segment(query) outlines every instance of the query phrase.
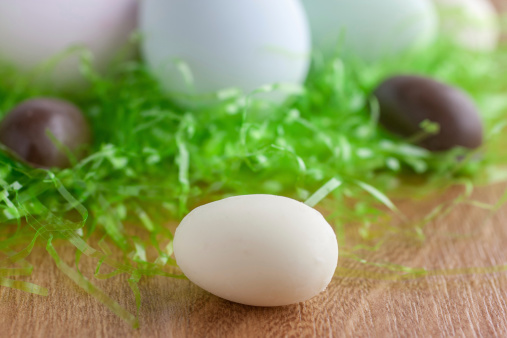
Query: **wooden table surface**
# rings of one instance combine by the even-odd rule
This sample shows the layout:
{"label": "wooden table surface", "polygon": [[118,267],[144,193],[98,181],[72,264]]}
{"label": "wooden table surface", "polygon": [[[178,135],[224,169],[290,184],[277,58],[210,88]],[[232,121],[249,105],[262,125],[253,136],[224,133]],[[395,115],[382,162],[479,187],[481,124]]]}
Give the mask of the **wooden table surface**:
{"label": "wooden table surface", "polygon": [[[25,279],[46,287],[51,291],[48,297],[37,296],[6,288],[0,288],[0,337],[103,337],[239,337],[386,336],[392,337],[463,336],[507,336],[507,256],[507,206],[494,213],[468,205],[459,205],[450,214],[424,227],[425,240],[419,241],[404,235],[393,235],[377,250],[360,254],[372,262],[390,262],[412,267],[423,267],[437,273],[419,278],[386,272],[384,268],[368,266],[356,260],[341,257],[338,270],[328,290],[308,302],[277,308],[258,308],[241,305],[222,300],[200,289],[188,281],[163,278],[142,279],[139,285],[143,300],[140,315],[140,328],[135,330],[114,315],[104,306],[80,289],[57,269],[43,248],[36,248],[28,260],[37,267],[33,276]],[[135,302],[125,278],[120,276],[110,281],[96,281],[108,294],[135,314]],[[402,203],[401,208],[410,217],[416,219],[427,213],[437,202],[433,200]],[[505,191],[505,185],[480,188],[473,198],[486,202],[493,202]],[[63,244],[56,248],[72,264],[73,249]],[[84,259],[81,266],[83,271],[93,270],[94,262],[90,259]],[[445,200],[460,192],[458,188],[439,199]],[[410,233],[410,222],[405,222],[398,227],[406,227]]]}

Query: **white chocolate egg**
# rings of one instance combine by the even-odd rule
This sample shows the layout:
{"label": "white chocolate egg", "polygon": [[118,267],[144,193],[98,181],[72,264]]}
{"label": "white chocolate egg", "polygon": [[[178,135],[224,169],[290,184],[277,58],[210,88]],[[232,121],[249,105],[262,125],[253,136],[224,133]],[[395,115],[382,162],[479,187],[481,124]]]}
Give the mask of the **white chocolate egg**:
{"label": "white chocolate egg", "polygon": [[227,88],[237,88],[247,94],[262,86],[276,83],[301,84],[305,81],[309,66],[311,42],[306,16],[299,0],[184,0],[145,0],[141,6],[140,25],[143,36],[142,51],[147,64],[166,90],[175,97],[207,97],[220,90]]}
{"label": "white chocolate egg", "polygon": [[138,5],[137,0],[9,0],[0,2],[0,60],[13,64],[23,70],[29,70],[55,57],[64,59],[54,69],[50,76],[59,84],[63,86],[82,82],[82,77],[79,71],[79,58],[76,52],[69,56],[64,56],[65,52],[74,47],[83,47],[92,52],[95,66],[100,69],[105,68],[127,43],[130,35],[136,27]]}
{"label": "white chocolate egg", "polygon": [[215,295],[234,302],[256,306],[279,306],[292,304],[308,300],[326,289],[334,274],[338,259],[338,247],[336,237],[331,227],[318,211],[300,202],[284,197],[269,195],[247,195],[228,198],[196,208],[185,217],[177,229],[174,240],[174,253],[178,264],[186,276],[197,285]]}
{"label": "white chocolate egg", "polygon": [[473,50],[480,51],[491,51],[496,49],[500,36],[500,28],[498,15],[492,3],[487,0],[434,0],[440,13],[441,19],[441,30],[444,35],[448,37],[460,46]]}
{"label": "white chocolate egg", "polygon": [[357,57],[365,61],[374,61],[413,49],[422,48],[429,45],[436,38],[438,23],[437,15],[434,7],[430,0],[302,0],[307,11],[312,32],[312,38],[315,51],[322,54],[326,58],[342,55]]}

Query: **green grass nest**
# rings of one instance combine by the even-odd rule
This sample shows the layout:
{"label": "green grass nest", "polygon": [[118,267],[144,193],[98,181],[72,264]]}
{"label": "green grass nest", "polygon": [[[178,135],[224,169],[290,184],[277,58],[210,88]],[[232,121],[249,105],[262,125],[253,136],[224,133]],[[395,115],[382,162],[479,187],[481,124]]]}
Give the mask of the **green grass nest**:
{"label": "green grass nest", "polygon": [[[429,273],[423,269],[365,261],[348,248],[342,235],[346,226],[354,226],[365,240],[371,237],[370,226],[386,217],[386,209],[399,213],[389,197],[400,191],[405,178],[417,178],[418,183],[409,187],[406,197],[423,196],[455,184],[465,184],[468,195],[475,185],[505,179],[502,166],[507,163],[506,153],[502,151],[503,134],[507,123],[507,83],[501,70],[507,65],[507,54],[503,49],[490,54],[472,53],[442,42],[424,51],[369,65],[337,58],[325,64],[315,57],[313,69],[305,85],[295,90],[287,104],[275,105],[258,99],[260,91],[289,90],[270,85],[246,96],[232,89],[217,93],[218,105],[193,109],[181,109],[165,95],[143,63],[138,61],[121,62],[106,75],[95,74],[85,52],[81,66],[82,73],[92,84],[82,92],[67,94],[37,83],[39,74],[20,74],[8,67],[0,67],[0,118],[22,100],[37,96],[55,96],[73,101],[82,108],[90,122],[94,133],[94,142],[89,156],[70,169],[50,171],[30,168],[14,160],[4,151],[0,151],[0,254],[0,285],[46,296],[46,289],[23,280],[20,276],[29,276],[34,268],[25,261],[37,242],[42,242],[61,270],[75,282],[132,325],[137,326],[137,319],[99,289],[78,270],[62,262],[51,241],[63,238],[78,249],[76,265],[81,255],[97,258],[96,278],[107,278],[126,273],[139,309],[142,300],[136,283],[144,276],[184,277],[174,273],[177,264],[172,258],[171,233],[165,226],[169,220],[179,220],[192,208],[203,203],[234,195],[259,193],[285,195],[332,211],[327,220],[335,227],[341,246],[341,253],[367,264],[381,266],[394,275],[401,273],[419,277]],[[385,77],[402,73],[426,75],[464,89],[474,98],[482,114],[486,130],[486,141],[483,147],[473,152],[457,149],[444,153],[432,153],[384,131],[377,124],[378,113],[370,97],[371,90]],[[129,228],[136,227],[147,235],[143,238],[127,234]],[[124,256],[121,261],[113,260],[108,243]],[[98,233],[103,238],[96,247],[91,247],[89,237]],[[414,227],[416,233],[428,222],[429,218],[420,220]],[[110,266],[113,272],[101,275],[100,268],[104,264]],[[157,251],[157,257],[150,259],[147,251]]]}

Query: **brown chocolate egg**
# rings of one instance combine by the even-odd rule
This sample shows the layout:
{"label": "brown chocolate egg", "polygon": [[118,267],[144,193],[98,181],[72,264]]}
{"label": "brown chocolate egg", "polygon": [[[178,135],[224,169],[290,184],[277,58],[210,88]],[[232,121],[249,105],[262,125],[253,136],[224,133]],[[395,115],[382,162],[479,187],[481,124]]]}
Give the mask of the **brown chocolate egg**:
{"label": "brown chocolate egg", "polygon": [[[477,109],[473,101],[464,91],[428,78],[417,76],[396,76],[386,80],[375,89],[374,94],[378,101],[380,109],[380,124],[392,132],[408,138],[414,137],[419,145],[433,151],[444,151],[455,147],[478,148],[483,142],[483,126]],[[439,129],[436,134],[425,133],[421,126],[425,120],[439,124]]]}
{"label": "brown chocolate egg", "polygon": [[91,139],[90,129],[88,124],[81,112],[76,106],[69,102],[51,98],[38,98],[25,101],[17,106],[10,112],[6,116],[0,124],[0,141],[21,159],[36,167],[49,168],[53,167],[64,168],[70,166],[71,162],[67,154],[67,150],[79,159],[83,156],[85,150],[90,143]]}

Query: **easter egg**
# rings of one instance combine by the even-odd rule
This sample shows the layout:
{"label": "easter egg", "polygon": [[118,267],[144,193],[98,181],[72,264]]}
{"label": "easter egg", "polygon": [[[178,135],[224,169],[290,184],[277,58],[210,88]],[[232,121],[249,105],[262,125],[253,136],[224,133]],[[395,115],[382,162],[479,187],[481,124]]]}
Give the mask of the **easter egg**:
{"label": "easter egg", "polygon": [[479,51],[491,51],[495,49],[499,41],[500,31],[498,16],[493,4],[487,0],[434,0],[440,12],[441,20],[441,32],[457,44],[466,48]]}
{"label": "easter egg", "polygon": [[51,98],[36,98],[21,103],[8,113],[0,124],[0,142],[13,152],[20,159],[36,167],[50,168],[55,167],[63,168],[68,167],[71,163],[66,151],[70,151],[79,160],[84,154],[84,150],[89,146],[91,138],[89,125],[78,108],[70,102]]}
{"label": "easter egg", "polygon": [[[160,81],[164,89],[175,97],[191,97],[195,99],[212,96],[216,92],[225,88],[237,88],[247,94],[262,86],[275,83],[302,84],[306,77],[309,66],[310,40],[308,25],[304,12],[299,0],[247,0],[243,1],[231,0],[152,0],[142,2],[140,13],[140,25],[143,36],[142,52],[147,63],[152,72]],[[282,92],[280,100],[286,96]]]}
{"label": "easter egg", "polygon": [[439,124],[439,130],[436,134],[428,135],[419,140],[419,145],[433,151],[444,151],[455,147],[476,148],[482,144],[483,138],[483,128],[479,113],[472,99],[462,90],[439,82],[432,79],[418,76],[400,75],[388,79],[383,82],[375,89],[374,94],[379,104],[380,110],[380,123],[388,130],[399,135],[409,138],[423,133],[421,125],[425,120]]}
{"label": "easter egg", "polygon": [[310,299],[326,289],[334,274],[337,265],[338,255],[337,239],[331,227],[318,211],[300,202],[284,197],[269,195],[247,195],[228,198],[196,208],[186,216],[176,230],[174,241],[174,253],[178,264],[186,276],[197,285],[215,295],[234,302],[256,306],[279,306],[297,303]]}
{"label": "easter egg", "polygon": [[327,58],[339,55],[356,57],[364,61],[374,61],[401,53],[409,50],[426,47],[435,39],[438,25],[438,19],[433,4],[428,0],[384,0],[380,1],[362,0],[302,0],[307,11],[311,27],[314,50]]}
{"label": "easter egg", "polygon": [[13,1],[0,1],[0,61],[11,63],[23,70],[29,70],[53,58],[62,59],[55,61],[57,65],[50,73],[48,77],[62,87],[71,84],[80,84],[84,82],[79,70],[79,51],[66,53],[72,48],[85,48],[92,53],[95,67],[99,69],[105,69],[127,44],[129,36],[136,26],[138,4],[136,0],[17,0]]}

